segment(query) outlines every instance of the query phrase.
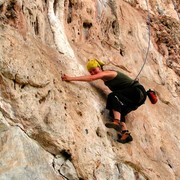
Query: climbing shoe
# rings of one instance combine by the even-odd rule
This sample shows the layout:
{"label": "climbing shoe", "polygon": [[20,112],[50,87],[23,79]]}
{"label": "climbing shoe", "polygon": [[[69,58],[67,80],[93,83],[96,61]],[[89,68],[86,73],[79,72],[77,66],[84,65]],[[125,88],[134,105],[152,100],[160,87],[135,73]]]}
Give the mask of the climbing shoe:
{"label": "climbing shoe", "polygon": [[120,121],[117,119],[116,118],[113,122],[109,122],[104,125],[108,128],[112,128],[116,130],[117,131],[121,131],[122,126],[120,125]]}
{"label": "climbing shoe", "polygon": [[133,140],[132,136],[131,136],[129,131],[128,130],[124,130],[124,131],[121,132],[123,133],[118,133],[118,137],[117,141],[123,144],[128,143],[132,141],[133,141]]}

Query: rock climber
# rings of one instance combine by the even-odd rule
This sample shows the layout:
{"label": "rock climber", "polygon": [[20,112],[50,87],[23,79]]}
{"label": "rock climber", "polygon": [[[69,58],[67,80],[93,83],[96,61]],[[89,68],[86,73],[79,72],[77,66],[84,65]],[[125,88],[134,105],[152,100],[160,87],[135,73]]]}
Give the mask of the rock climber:
{"label": "rock climber", "polygon": [[62,75],[62,80],[65,81],[87,81],[87,82],[96,80],[100,79],[104,81],[104,83],[111,91],[108,95],[106,105],[106,109],[108,109],[110,115],[113,119],[112,123],[111,121],[110,121],[104,125],[108,128],[112,128],[116,130],[118,138],[117,141],[121,143],[127,143],[133,140],[133,139],[130,133],[127,128],[125,121],[125,116],[130,112],[137,109],[140,106],[145,103],[146,97],[146,91],[142,85],[137,81],[135,81],[126,75],[121,72],[112,70],[103,70],[103,65],[104,67],[105,63],[97,59],[92,59],[87,62],[87,70],[89,71],[90,75],[80,76],[74,77],[66,75]]}

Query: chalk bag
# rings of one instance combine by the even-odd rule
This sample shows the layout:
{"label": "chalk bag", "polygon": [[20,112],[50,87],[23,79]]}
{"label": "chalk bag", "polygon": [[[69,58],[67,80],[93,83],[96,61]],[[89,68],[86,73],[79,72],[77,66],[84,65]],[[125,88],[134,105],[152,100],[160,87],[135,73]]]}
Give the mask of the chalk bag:
{"label": "chalk bag", "polygon": [[158,100],[158,98],[155,92],[156,91],[154,91],[150,89],[147,91],[147,93],[148,97],[152,104],[156,104]]}

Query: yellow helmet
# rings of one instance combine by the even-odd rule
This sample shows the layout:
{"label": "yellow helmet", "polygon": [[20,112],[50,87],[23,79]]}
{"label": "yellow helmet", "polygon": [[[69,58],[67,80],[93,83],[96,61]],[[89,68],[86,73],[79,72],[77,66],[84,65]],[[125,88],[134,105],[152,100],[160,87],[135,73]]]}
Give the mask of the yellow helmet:
{"label": "yellow helmet", "polygon": [[105,63],[101,61],[94,58],[95,59],[91,59],[87,62],[87,66],[86,66],[88,71],[93,68],[100,67],[102,68],[105,64]]}

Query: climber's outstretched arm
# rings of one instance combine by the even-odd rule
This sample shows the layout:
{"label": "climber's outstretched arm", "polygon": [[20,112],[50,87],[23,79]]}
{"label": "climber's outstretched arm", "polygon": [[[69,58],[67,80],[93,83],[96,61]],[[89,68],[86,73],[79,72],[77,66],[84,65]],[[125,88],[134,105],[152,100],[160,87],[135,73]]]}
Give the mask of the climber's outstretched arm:
{"label": "climber's outstretched arm", "polygon": [[99,80],[97,79],[107,80],[111,79],[115,77],[117,73],[112,71],[104,71],[100,72],[96,74],[92,75],[80,76],[74,77],[66,75],[64,75],[61,77],[63,81],[88,81],[86,82],[90,81]]}
{"label": "climber's outstretched arm", "polygon": [[76,77],[65,75],[64,75],[61,77],[63,81],[88,81],[86,82],[90,81],[93,81],[99,79],[101,79],[103,77],[98,74],[95,75],[78,76]]}

